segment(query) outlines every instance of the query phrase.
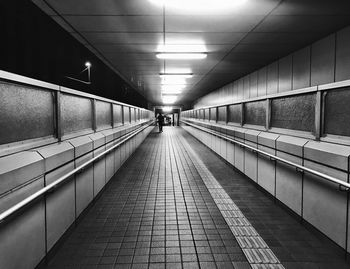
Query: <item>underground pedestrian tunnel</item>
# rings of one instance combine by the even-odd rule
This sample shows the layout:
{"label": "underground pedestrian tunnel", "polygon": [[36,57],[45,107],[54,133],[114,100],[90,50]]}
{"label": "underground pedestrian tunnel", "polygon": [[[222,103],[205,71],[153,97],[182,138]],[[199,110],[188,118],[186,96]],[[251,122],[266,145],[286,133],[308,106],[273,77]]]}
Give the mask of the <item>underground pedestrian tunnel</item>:
{"label": "underground pedestrian tunnel", "polygon": [[0,269],[50,268],[55,269],[163,268],[256,269],[349,268],[350,236],[350,5],[349,1],[304,0],[102,0],[42,0],[24,1],[14,0],[0,3],[1,34],[0,57]]}

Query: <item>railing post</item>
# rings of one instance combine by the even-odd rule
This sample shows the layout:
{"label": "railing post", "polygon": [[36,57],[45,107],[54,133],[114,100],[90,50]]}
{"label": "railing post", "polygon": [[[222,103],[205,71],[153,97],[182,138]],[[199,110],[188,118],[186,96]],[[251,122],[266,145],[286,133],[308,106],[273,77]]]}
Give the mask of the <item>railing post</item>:
{"label": "railing post", "polygon": [[97,120],[96,105],[96,99],[92,99],[92,128],[95,133],[97,129]]}
{"label": "railing post", "polygon": [[113,129],[115,126],[114,121],[115,123],[114,116],[114,107],[113,103],[110,103],[111,107],[111,125]]}
{"label": "railing post", "polygon": [[62,141],[62,125],[61,108],[61,93],[60,91],[56,91],[55,105],[56,119],[56,135],[59,143],[60,142]]}
{"label": "railing post", "polygon": [[243,126],[244,124],[244,116],[245,118],[244,111],[244,104],[242,101],[241,106],[241,120],[240,125]]}
{"label": "railing post", "polygon": [[266,101],[266,125],[265,127],[267,131],[270,129],[271,125],[271,99],[268,98]]}
{"label": "railing post", "polygon": [[121,115],[122,119],[121,117],[122,120],[121,121],[122,125],[126,124],[124,122],[124,105],[121,105]]}
{"label": "railing post", "polygon": [[317,91],[316,94],[315,114],[315,140],[319,141],[321,136],[321,118],[322,96],[321,91]]}

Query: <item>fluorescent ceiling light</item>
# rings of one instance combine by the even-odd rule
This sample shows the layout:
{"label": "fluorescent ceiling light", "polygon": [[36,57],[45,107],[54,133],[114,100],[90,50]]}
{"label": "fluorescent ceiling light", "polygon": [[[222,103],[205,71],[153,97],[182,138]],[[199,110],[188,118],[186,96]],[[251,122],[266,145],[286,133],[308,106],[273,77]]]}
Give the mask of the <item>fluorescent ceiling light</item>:
{"label": "fluorescent ceiling light", "polygon": [[182,85],[186,84],[186,79],[182,77],[163,77],[161,83],[163,85]]}
{"label": "fluorescent ceiling light", "polygon": [[159,53],[203,53],[207,52],[207,49],[202,40],[175,40],[173,41],[177,43],[167,44],[160,44],[157,49],[158,54]]}
{"label": "fluorescent ceiling light", "polygon": [[163,78],[167,79],[168,78],[192,78],[193,76],[193,74],[191,73],[160,73],[160,77]]}
{"label": "fluorescent ceiling light", "polygon": [[181,92],[181,90],[165,90],[167,91],[162,90],[162,94],[164,95],[165,94],[180,94]]}
{"label": "fluorescent ceiling light", "polygon": [[171,104],[176,102],[177,98],[177,96],[175,95],[163,95],[162,98],[163,103],[167,104]]}
{"label": "fluorescent ceiling light", "polygon": [[169,106],[164,106],[163,108],[162,106],[162,111],[165,112],[171,112],[173,109],[173,107]]}
{"label": "fluorescent ceiling light", "polygon": [[172,94],[166,93],[162,93],[162,97],[170,97],[168,96],[172,97],[170,96],[176,97],[180,94]]}
{"label": "fluorescent ceiling light", "polygon": [[204,59],[208,56],[207,55],[206,53],[195,53],[191,52],[185,53],[173,53],[165,52],[163,53],[157,53],[156,56],[158,59],[162,59],[179,60],[184,60],[191,59],[195,60]]}
{"label": "fluorescent ceiling light", "polygon": [[167,73],[171,74],[176,73],[182,73],[180,74],[187,73],[193,73],[191,68],[179,67],[175,67],[172,65],[167,65],[166,70],[166,71],[161,72],[163,73]]}
{"label": "fluorescent ceiling light", "polygon": [[166,85],[168,86],[163,86],[161,90],[164,93],[171,93],[178,94],[182,92],[183,88],[183,86],[182,88],[180,84],[180,87],[175,85]]}
{"label": "fluorescent ceiling light", "polygon": [[169,9],[181,11],[189,11],[193,13],[199,13],[203,12],[207,13],[207,12],[211,13],[220,11],[225,12],[236,8],[245,3],[248,0],[191,0],[150,0],[153,4],[160,6],[164,6]]}
{"label": "fluorescent ceiling light", "polygon": [[162,88],[163,91],[170,90],[181,90],[185,88],[187,86],[183,84],[178,84],[180,85],[163,85]]}

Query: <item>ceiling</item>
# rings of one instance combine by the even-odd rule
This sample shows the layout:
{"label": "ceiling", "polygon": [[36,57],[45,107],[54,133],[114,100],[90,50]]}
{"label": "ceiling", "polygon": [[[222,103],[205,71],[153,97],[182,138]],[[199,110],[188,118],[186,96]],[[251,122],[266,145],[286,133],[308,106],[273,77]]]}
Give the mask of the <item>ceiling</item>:
{"label": "ceiling", "polygon": [[[162,81],[158,73],[181,72],[193,72],[193,77],[185,80],[187,85],[175,104],[191,103],[196,99],[224,85],[320,38],[345,26],[350,24],[350,0],[247,0],[243,3],[232,8],[219,9],[221,1],[228,2],[238,0],[213,0],[217,5],[208,10],[203,10],[199,7],[190,9],[185,5],[175,8],[156,4],[150,0],[32,0],[36,4],[133,86],[153,104],[162,104],[161,91]],[[196,45],[203,45],[207,53],[207,58],[202,60],[157,60],[156,53],[163,42],[167,45],[185,44],[189,50]],[[194,0],[178,1],[186,3]],[[205,3],[201,7],[205,9]]]}

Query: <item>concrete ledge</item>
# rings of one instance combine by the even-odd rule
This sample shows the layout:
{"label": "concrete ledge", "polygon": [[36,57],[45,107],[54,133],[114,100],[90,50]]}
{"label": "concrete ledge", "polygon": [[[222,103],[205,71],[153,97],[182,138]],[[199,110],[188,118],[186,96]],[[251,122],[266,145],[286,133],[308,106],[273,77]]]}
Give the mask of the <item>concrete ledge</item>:
{"label": "concrete ledge", "polygon": [[[280,201],[305,220],[326,235],[340,246],[350,253],[350,235],[345,234],[350,227],[350,215],[348,211],[350,203],[347,193],[340,191],[338,186],[322,178],[299,171],[288,165],[269,158],[263,155],[254,153],[235,144],[226,143],[226,156],[221,156]],[[285,135],[281,135],[237,127],[225,126],[220,129],[225,129],[226,133],[234,132],[234,139],[285,159],[326,174],[347,182],[349,177],[349,172],[350,147],[326,142],[319,142],[307,139]],[[204,136],[209,141],[217,137],[188,125],[187,130],[196,137]],[[198,125],[196,120],[190,122]],[[201,124],[209,129],[207,124]],[[209,148],[211,144],[205,143]]]}

